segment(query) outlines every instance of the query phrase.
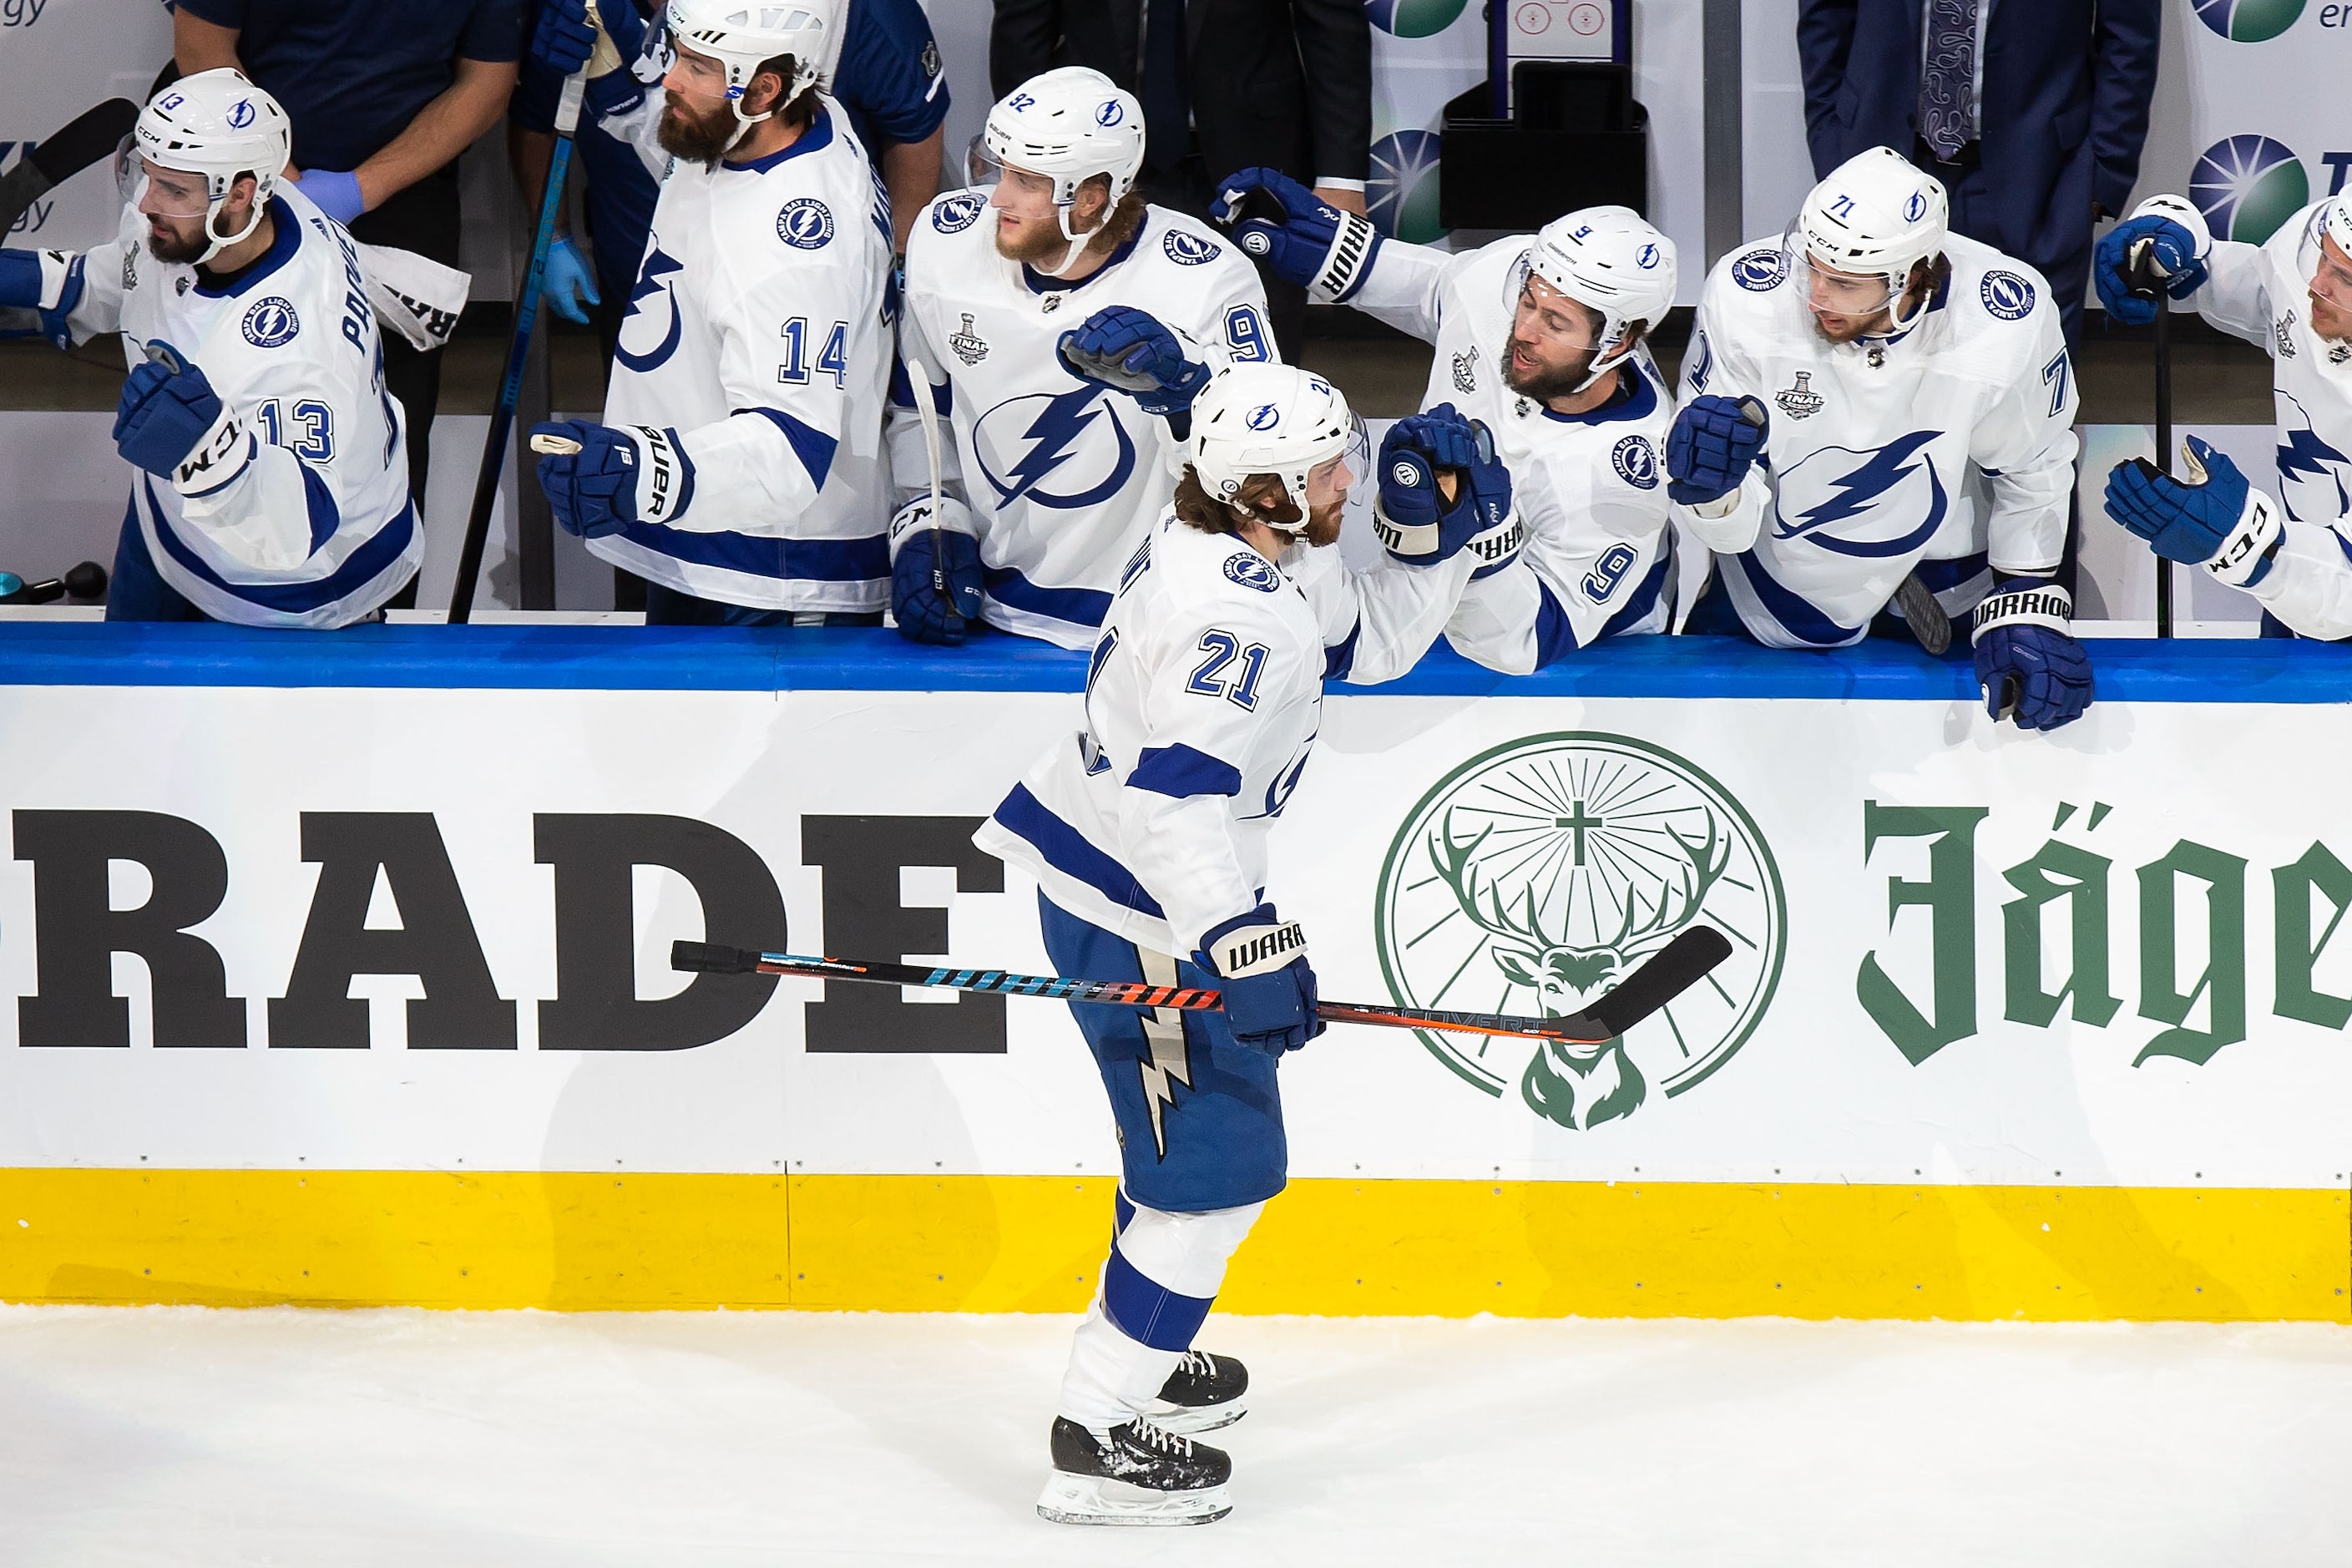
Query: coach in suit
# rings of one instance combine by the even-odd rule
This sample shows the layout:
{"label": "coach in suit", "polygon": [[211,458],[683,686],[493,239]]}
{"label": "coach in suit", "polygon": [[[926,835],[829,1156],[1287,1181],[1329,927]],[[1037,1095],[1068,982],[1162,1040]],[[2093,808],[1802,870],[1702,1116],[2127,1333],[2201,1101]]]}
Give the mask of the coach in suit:
{"label": "coach in suit", "polygon": [[2049,280],[2070,343],[2077,342],[2095,224],[2120,215],[2136,181],[2157,76],[2161,0],[1802,0],[1798,26],[1810,153],[1818,177],[1872,145],[1893,146],[1944,183],[1950,195],[1953,228],[2032,264]]}
{"label": "coach in suit", "polygon": [[[1034,74],[1066,64],[1094,68],[1137,95],[1146,112],[1147,151],[1139,187],[1152,202],[1205,218],[1215,181],[1253,164],[1281,168],[1335,206],[1362,215],[1371,139],[1370,25],[1362,0],[996,0],[990,45],[991,87],[1000,100]],[[1285,358],[1296,363],[1305,319],[1305,291],[1277,278],[1261,263],[1275,333]]]}

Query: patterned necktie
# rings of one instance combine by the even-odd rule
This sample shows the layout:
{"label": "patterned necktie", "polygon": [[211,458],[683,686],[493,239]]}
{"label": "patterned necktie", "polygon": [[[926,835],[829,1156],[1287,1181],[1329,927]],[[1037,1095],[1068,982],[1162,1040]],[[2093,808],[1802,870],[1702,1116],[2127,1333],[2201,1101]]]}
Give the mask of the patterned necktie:
{"label": "patterned necktie", "polygon": [[1975,133],[1975,74],[1979,0],[1928,0],[1926,16],[1927,41],[1921,79],[1918,124],[1921,135],[1940,161],[1952,162]]}

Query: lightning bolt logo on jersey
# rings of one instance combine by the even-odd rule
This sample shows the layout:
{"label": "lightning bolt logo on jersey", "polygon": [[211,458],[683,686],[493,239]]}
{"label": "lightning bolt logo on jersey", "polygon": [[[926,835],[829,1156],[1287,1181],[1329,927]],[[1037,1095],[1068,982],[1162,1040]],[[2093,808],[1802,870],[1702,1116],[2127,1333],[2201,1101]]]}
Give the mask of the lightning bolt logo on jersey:
{"label": "lightning bolt logo on jersey", "polygon": [[[1254,267],[1219,237],[1183,216],[1150,206],[1136,237],[1086,279],[1066,285],[1003,258],[995,249],[996,222],[973,192],[939,197],[916,222],[908,244],[900,333],[904,356],[925,365],[954,437],[940,451],[942,485],[968,502],[980,540],[985,586],[982,617],[1000,628],[1079,648],[1092,646],[1124,565],[1172,494],[1180,449],[1162,420],[1141,412],[1133,398],[1072,377],[1055,353],[1058,338],[1106,307],[1123,304],[1149,311],[1184,342],[1187,356],[1212,364],[1274,357],[1261,284]],[[889,438],[893,486],[902,500],[929,487],[929,472],[909,383],[895,380]]]}
{"label": "lightning bolt logo on jersey", "polygon": [[1948,497],[1934,464],[1919,453],[1939,432],[1916,430],[1876,449],[1859,453],[1835,446],[1816,450],[1781,476],[1771,537],[1777,541],[1802,540],[1834,554],[1862,559],[1907,557],[1923,548],[1939,529],[1948,511]]}

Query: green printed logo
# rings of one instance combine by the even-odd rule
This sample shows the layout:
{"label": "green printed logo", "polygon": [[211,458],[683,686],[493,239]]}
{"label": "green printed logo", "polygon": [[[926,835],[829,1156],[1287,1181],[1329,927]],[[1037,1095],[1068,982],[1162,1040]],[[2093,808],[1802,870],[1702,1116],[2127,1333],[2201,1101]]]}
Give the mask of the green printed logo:
{"label": "green printed logo", "polygon": [[1735,952],[1703,983],[1618,1039],[1580,1046],[1420,1032],[1426,1047],[1465,1080],[1496,1097],[1514,1082],[1530,1110],[1566,1128],[1583,1130],[1633,1114],[1654,1089],[1670,1098],[1703,1081],[1734,1055],[1760,1022],[1781,973],[1787,910],[1778,868],[1754,819],[1714,779],[1682,757],[1627,736],[1580,731],[1531,737],[1494,749],[1457,767],[1426,795],[1398,832],[1383,864],[1376,903],[1376,944],[1390,992],[1405,1005],[1560,1016],[1577,1012],[1701,917],[1730,936]]}
{"label": "green printed logo", "polygon": [[1434,36],[1454,24],[1465,9],[1467,0],[1367,0],[1366,9],[1372,26],[1399,38],[1415,39]]}
{"label": "green printed logo", "polygon": [[2305,0],[2195,0],[2195,14],[2211,31],[2231,41],[2253,43],[2266,41],[2281,35],[2298,19],[2304,9]]}

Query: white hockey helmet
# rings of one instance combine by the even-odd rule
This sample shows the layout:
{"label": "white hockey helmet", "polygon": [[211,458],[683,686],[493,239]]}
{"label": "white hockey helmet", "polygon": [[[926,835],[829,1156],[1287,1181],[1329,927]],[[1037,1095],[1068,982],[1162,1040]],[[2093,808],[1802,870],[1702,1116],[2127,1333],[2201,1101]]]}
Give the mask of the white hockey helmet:
{"label": "white hockey helmet", "polygon": [[1656,326],[1674,306],[1677,284],[1677,256],[1673,241],[1628,207],[1611,205],[1581,209],[1554,220],[1538,232],[1513,274],[1507,303],[1514,306],[1530,274],[1602,315],[1602,326],[1589,374],[1576,390],[1581,392],[1625,360],[1627,334],[1636,325]]}
{"label": "white hockey helmet", "polygon": [[[201,263],[247,238],[259,224],[291,153],[290,121],[276,100],[232,68],[217,68],[181,78],[156,92],[139,115],[132,131],[132,145],[142,162],[166,169],[200,174],[205,181],[206,205],[203,216],[208,247],[197,259]],[[249,174],[256,181],[253,205],[244,226],[232,235],[219,233],[217,216],[237,180]]]}
{"label": "white hockey helmet", "polygon": [[1097,175],[1108,177],[1110,205],[1115,206],[1133,187],[1145,155],[1145,130],[1140,102],[1098,70],[1066,66],[1034,76],[992,108],[971,157],[973,184],[993,185],[1007,166],[1051,179],[1063,236],[1081,246],[1086,237],[1072,232],[1069,219],[1080,185]]}
{"label": "white hockey helmet", "polygon": [[[2327,257],[2322,239],[2331,240],[2348,258],[2352,258],[2352,193],[2338,193],[2323,202],[2308,221],[2298,248],[2299,270],[2307,280],[2310,292],[2339,310],[2352,310],[2352,275],[2347,275],[2343,265]],[[2143,210],[2153,204],[2143,204]]]}
{"label": "white hockey helmet", "polygon": [[[1790,271],[1807,286],[1804,299],[1818,312],[1846,315],[1869,315],[1898,307],[1915,265],[1942,254],[1948,230],[1948,202],[1942,184],[1884,146],[1868,149],[1847,161],[1812,188],[1784,240]],[[1855,278],[1874,281],[1875,287],[1854,288]]]}
{"label": "white hockey helmet", "polygon": [[788,54],[794,63],[794,75],[777,101],[777,108],[789,103],[816,81],[838,21],[841,0],[667,0],[666,24],[673,45],[718,60],[726,71],[726,94],[740,123],[745,127],[772,116],[775,109],[753,116],[743,111],[742,100],[762,63]]}
{"label": "white hockey helmet", "polygon": [[1212,498],[1230,504],[1246,479],[1259,474],[1278,478],[1301,515],[1288,524],[1260,518],[1268,526],[1295,534],[1303,533],[1309,522],[1307,503],[1309,475],[1336,458],[1348,463],[1349,489],[1360,483],[1369,472],[1369,447],[1364,426],[1338,389],[1321,376],[1288,364],[1239,361],[1217,371],[1192,405],[1188,459],[1202,487]]}

